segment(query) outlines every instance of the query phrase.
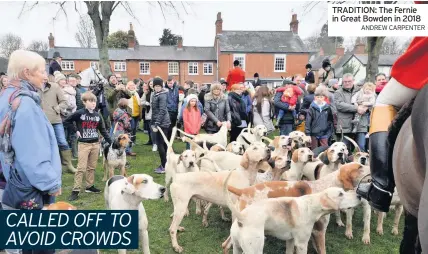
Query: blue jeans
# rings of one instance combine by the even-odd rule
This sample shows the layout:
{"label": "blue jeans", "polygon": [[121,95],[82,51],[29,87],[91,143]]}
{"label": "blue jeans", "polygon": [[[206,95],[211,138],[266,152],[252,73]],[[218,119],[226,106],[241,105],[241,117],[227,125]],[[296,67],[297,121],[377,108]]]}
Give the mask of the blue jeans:
{"label": "blue jeans", "polygon": [[60,151],[70,150],[70,148],[66,139],[64,128],[62,123],[57,123],[59,124],[52,124],[56,138],[59,148]]}
{"label": "blue jeans", "polygon": [[289,133],[293,131],[293,124],[281,124],[280,126],[279,124],[280,131],[280,135],[283,135],[288,136],[289,134]]}
{"label": "blue jeans", "polygon": [[358,132],[356,135],[356,141],[361,150],[365,152],[366,148],[365,150],[366,143],[366,139],[365,137],[367,133],[362,132]]}

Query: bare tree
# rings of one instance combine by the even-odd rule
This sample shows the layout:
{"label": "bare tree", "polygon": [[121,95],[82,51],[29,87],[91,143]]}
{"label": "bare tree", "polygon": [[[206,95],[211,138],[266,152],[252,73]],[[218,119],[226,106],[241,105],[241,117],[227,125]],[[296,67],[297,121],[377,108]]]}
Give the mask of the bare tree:
{"label": "bare tree", "polygon": [[48,49],[48,43],[43,41],[38,41],[34,40],[28,45],[27,50],[38,52],[43,51],[47,51]]}
{"label": "bare tree", "polygon": [[13,51],[14,52],[16,50],[24,48],[23,47],[23,41],[21,37],[17,35],[10,33],[9,33],[5,35],[0,39],[0,48],[1,52],[5,57],[9,58]]}
{"label": "bare tree", "polygon": [[303,40],[303,41],[308,49],[308,50],[319,51],[321,47],[320,42],[319,44],[320,38],[319,40],[320,36],[319,33],[315,32],[310,36]]}
{"label": "bare tree", "polygon": [[[87,13],[91,19],[94,28],[97,46],[99,53],[99,65],[101,73],[105,76],[107,76],[112,73],[109,61],[108,47],[107,40],[109,33],[109,27],[112,15],[118,6],[120,6],[125,9],[129,16],[138,21],[138,19],[134,13],[133,9],[129,3],[125,1],[84,1],[88,9]],[[165,19],[164,10],[169,9],[174,11],[177,15],[179,17],[178,7],[176,2],[166,1],[160,1],[156,2],[146,2],[150,5],[157,5],[160,9]],[[61,12],[67,17],[66,4],[74,3],[74,9],[78,12],[76,2],[59,1],[55,1],[50,3],[57,5],[58,9],[54,17],[58,17]],[[32,6],[27,7],[27,2],[24,3],[20,13],[20,17],[25,11],[30,11],[39,5],[38,1],[30,5]],[[181,5],[186,13],[187,14],[184,1]]]}
{"label": "bare tree", "polygon": [[83,15],[85,16],[81,16],[79,21],[78,28],[78,32],[76,32],[75,37],[76,41],[80,44],[81,47],[90,48],[95,47],[96,45],[96,38],[94,29],[93,24],[91,18],[87,15]]}
{"label": "bare tree", "polygon": [[402,44],[399,54],[403,54],[407,49],[411,42],[412,42],[413,38],[410,38],[408,39]]}
{"label": "bare tree", "polygon": [[386,37],[381,48],[380,54],[387,55],[389,55],[400,54],[402,47],[401,49],[401,44],[398,38],[396,37]]}

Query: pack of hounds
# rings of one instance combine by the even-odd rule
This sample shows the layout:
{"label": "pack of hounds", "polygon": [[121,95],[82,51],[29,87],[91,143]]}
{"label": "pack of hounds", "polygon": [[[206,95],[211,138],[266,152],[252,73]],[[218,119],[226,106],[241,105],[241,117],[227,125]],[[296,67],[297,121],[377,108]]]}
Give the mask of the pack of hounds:
{"label": "pack of hounds", "polygon": [[[139,211],[140,240],[145,254],[149,253],[148,219],[141,201],[150,199],[163,199],[167,202],[171,199],[174,210],[169,230],[172,248],[180,254],[184,249],[178,242],[178,232],[185,231],[180,222],[189,214],[188,207],[192,199],[196,205],[196,215],[202,215],[202,226],[208,227],[208,215],[210,208],[213,204],[220,206],[221,219],[231,222],[230,235],[221,245],[225,254],[233,247],[233,253],[262,254],[266,234],[286,242],[286,254],[307,253],[309,240],[317,253],[326,253],[325,239],[331,213],[335,213],[336,223],[340,226],[345,226],[341,218],[341,211],[346,213],[346,225],[345,236],[349,239],[353,239],[352,218],[355,207],[359,205],[363,207],[364,230],[362,240],[364,244],[370,244],[370,229],[371,209],[368,203],[356,195],[355,190],[360,182],[370,181],[369,154],[359,151],[353,154],[349,152],[344,142],[335,142],[325,150],[309,150],[310,138],[300,131],[293,131],[287,136],[277,136],[272,140],[266,137],[267,129],[262,125],[245,128],[235,142],[227,143],[227,127],[225,122],[217,133],[190,135],[174,127],[169,141],[160,128],[159,131],[167,145],[167,162],[165,168],[165,186],[155,183],[152,177],[146,174],[135,174],[128,177],[125,170],[126,156],[125,150],[130,138],[125,134],[118,136],[111,146],[104,151],[105,181],[105,200],[107,209],[120,210],[129,210],[134,209]],[[398,225],[403,208],[395,192],[392,203],[396,212],[391,234],[398,235]],[[190,149],[178,154],[173,151],[173,144],[178,130],[182,133],[182,141],[190,143]],[[382,236],[384,213],[378,213],[377,233]],[[230,208],[232,218],[225,217],[224,208]],[[115,168],[121,170],[121,175],[113,175]],[[352,139],[346,138],[351,142],[358,148]],[[126,253],[125,249],[118,253]]]}

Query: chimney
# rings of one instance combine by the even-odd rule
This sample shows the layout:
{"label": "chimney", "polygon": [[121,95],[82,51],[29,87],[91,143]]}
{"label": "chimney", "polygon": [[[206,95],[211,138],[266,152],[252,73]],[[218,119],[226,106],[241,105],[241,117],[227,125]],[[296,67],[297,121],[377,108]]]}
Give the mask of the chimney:
{"label": "chimney", "polygon": [[336,48],[336,56],[340,57],[344,56],[345,50],[345,48],[341,46],[340,46]]}
{"label": "chimney", "polygon": [[297,19],[297,14],[292,14],[292,19],[290,23],[290,31],[294,32],[292,33],[294,34],[298,34],[298,25],[299,21]]}
{"label": "chimney", "polygon": [[128,49],[134,49],[135,47],[135,32],[134,32],[132,23],[130,23],[130,28],[128,32]]}
{"label": "chimney", "polygon": [[361,42],[357,44],[356,44],[354,48],[354,52],[352,53],[357,54],[365,54],[365,44]]}
{"label": "chimney", "polygon": [[223,21],[221,17],[221,12],[218,12],[217,15],[217,19],[215,23],[216,27],[216,35],[221,34],[222,34],[222,30],[223,32],[222,27]]}
{"label": "chimney", "polygon": [[177,47],[180,51],[181,50],[183,49],[183,39],[180,35],[178,38]]}
{"label": "chimney", "polygon": [[55,41],[53,36],[51,32],[48,38],[49,42],[49,48],[54,48],[55,46]]}

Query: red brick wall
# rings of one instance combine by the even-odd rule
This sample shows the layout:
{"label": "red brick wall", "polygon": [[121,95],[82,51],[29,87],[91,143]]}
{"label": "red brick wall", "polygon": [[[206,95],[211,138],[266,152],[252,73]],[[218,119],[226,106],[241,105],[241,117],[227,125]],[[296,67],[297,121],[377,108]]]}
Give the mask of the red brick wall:
{"label": "red brick wall", "polygon": [[[305,66],[309,60],[309,54],[286,54],[286,72],[274,72],[274,60],[275,54],[256,54],[251,53],[249,54],[245,54],[245,70],[247,79],[252,79],[255,72],[260,74],[260,79],[269,78],[277,78],[291,76],[297,74],[305,75]],[[229,70],[233,68],[233,53],[222,53],[219,57],[219,78],[227,78]]]}

